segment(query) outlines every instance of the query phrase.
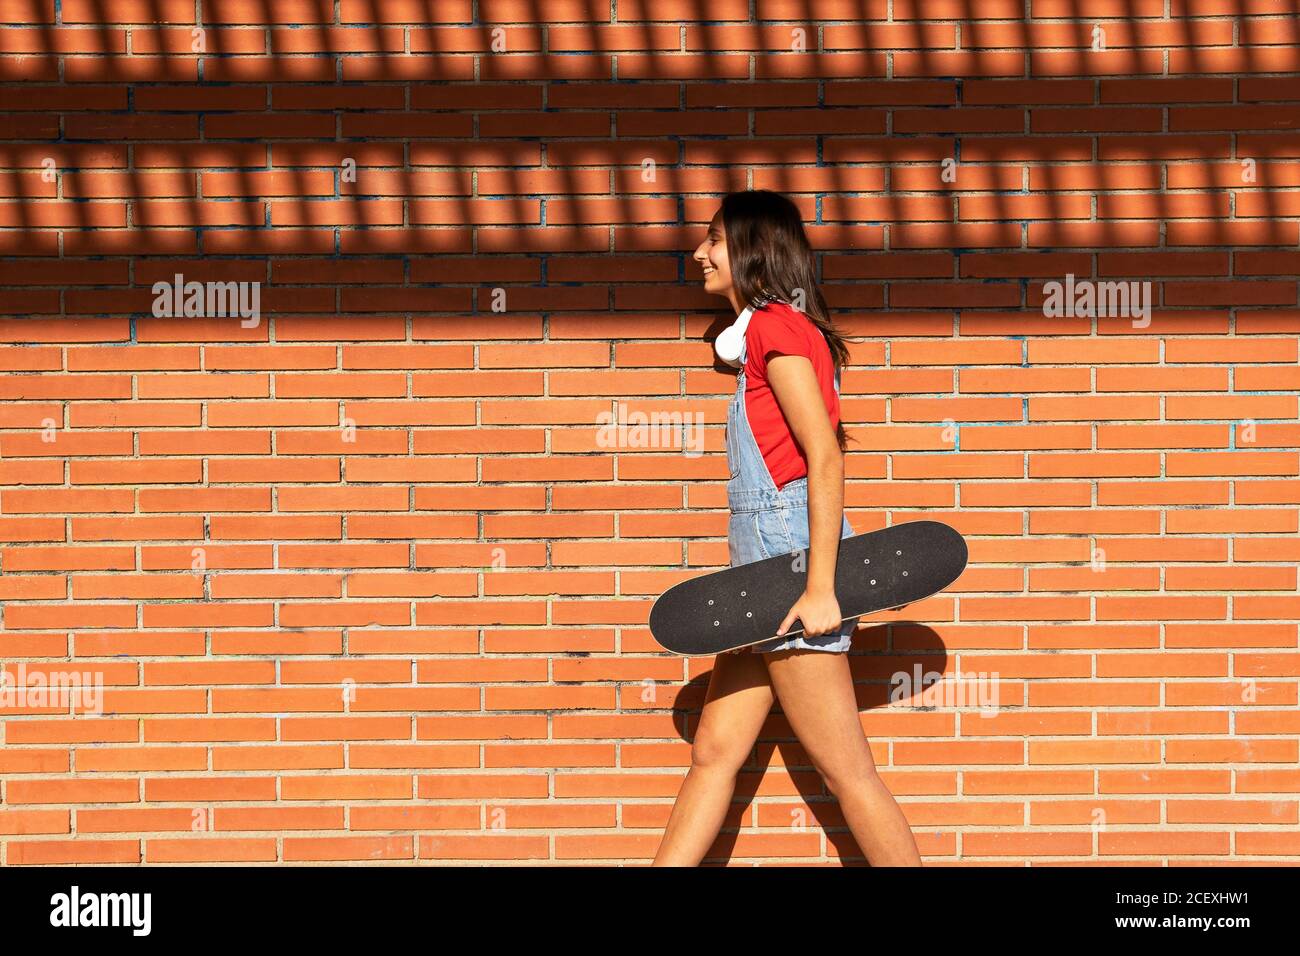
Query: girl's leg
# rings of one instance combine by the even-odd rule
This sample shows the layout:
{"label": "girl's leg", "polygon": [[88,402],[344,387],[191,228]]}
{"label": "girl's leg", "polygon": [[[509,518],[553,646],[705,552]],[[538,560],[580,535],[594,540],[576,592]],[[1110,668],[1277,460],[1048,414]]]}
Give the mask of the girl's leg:
{"label": "girl's leg", "polygon": [[848,660],[845,654],[813,650],[788,650],[764,654],[771,685],[791,726],[827,786],[839,802],[851,832],[871,866],[920,866],[921,860],[917,844],[903,812],[878,775],[860,720]]}
{"label": "girl's leg", "polygon": [[744,652],[717,655],[692,749],[690,767],[682,785],[652,865],[697,866],[715,842],[734,794],[737,773],[748,757],[775,699],[762,655]]}

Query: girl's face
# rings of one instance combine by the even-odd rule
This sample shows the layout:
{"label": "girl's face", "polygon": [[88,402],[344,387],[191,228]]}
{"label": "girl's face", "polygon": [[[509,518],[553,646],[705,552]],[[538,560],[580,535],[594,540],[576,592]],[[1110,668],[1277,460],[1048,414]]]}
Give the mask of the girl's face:
{"label": "girl's face", "polygon": [[703,268],[704,290],[709,293],[716,294],[735,300],[721,215],[720,211],[712,220],[706,238],[694,252],[693,257]]}

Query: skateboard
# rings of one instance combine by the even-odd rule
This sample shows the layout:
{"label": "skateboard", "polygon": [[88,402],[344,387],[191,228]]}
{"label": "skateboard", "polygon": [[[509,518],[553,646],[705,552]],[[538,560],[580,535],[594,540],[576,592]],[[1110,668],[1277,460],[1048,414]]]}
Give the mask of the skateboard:
{"label": "skateboard", "polygon": [[[653,638],[668,651],[685,656],[713,655],[772,640],[777,628],[806,588],[807,548],[700,576],[677,584],[661,594],[652,607],[648,621]],[[919,520],[841,539],[833,586],[844,620],[907,605],[942,591],[957,579],[967,564],[968,548],[962,536],[950,526],[937,521]],[[802,622],[795,619],[785,636],[802,633]]]}

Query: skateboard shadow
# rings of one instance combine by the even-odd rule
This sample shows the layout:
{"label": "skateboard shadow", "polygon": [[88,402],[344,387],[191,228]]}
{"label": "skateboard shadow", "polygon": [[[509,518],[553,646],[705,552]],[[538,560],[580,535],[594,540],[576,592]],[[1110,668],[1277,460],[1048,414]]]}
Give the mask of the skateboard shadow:
{"label": "skateboard shadow", "polygon": [[[847,826],[836,798],[830,793],[802,743],[797,738],[777,698],[737,776],[736,789],[718,838],[702,865],[729,865],[742,828],[760,826],[766,834],[787,826],[801,833],[820,826],[845,866],[869,866]],[[945,675],[950,656],[938,633],[926,625],[903,620],[857,627],[848,657],[858,713],[893,705],[900,713],[936,710],[935,690],[922,694]],[[716,665],[689,682],[679,693],[673,712],[674,723],[681,738],[694,745],[698,733],[709,686],[716,669]],[[763,805],[753,805],[769,770],[784,768],[802,803],[781,791],[781,781],[769,782]],[[872,755],[878,770],[886,770],[887,752],[877,744]],[[752,684],[741,684],[728,693],[737,693]],[[864,729],[864,735],[871,743],[871,734]]]}

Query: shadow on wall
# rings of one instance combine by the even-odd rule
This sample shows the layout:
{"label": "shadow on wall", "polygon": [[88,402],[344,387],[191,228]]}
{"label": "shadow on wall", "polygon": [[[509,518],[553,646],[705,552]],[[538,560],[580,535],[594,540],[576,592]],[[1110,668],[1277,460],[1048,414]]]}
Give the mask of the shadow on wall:
{"label": "shadow on wall", "polygon": [[[950,258],[968,248],[1022,251],[1014,261],[956,273],[989,290],[977,306],[1019,308],[1023,280],[1064,274],[1063,259],[1090,249],[1296,245],[1298,224],[1270,219],[1274,168],[1294,158],[1295,84],[1278,79],[1300,65],[1293,0],[1282,13],[1255,16],[1243,1],[1210,18],[1148,16],[1151,6],[1128,0],[1121,15],[1097,19],[1080,0],[1039,3],[1026,21],[1019,5],[958,0],[926,20],[921,4],[862,0],[851,20],[815,21],[812,0],[780,6],[790,19],[751,21],[707,1],[624,7],[617,22],[556,22],[543,0],[509,6],[521,19],[471,23],[473,4],[423,0],[344,0],[334,3],[202,2],[197,24],[192,3],[28,0],[0,32],[7,132],[0,255],[27,260],[6,268],[12,314],[148,314],[149,287],[183,261],[189,278],[268,279],[258,257],[272,257],[265,310],[373,313],[376,301],[360,287],[315,300],[303,289],[322,280],[302,259],[393,258],[392,286],[442,287],[442,294],[386,295],[383,308],[444,314],[488,309],[489,284],[510,287],[512,310],[715,309],[716,301],[693,285],[689,257],[722,192],[751,185],[791,193],[804,209],[834,308],[882,307],[877,252],[912,253],[915,282],[891,290],[890,307],[936,307],[953,279]],[[611,253],[622,274],[554,262],[561,256]],[[642,261],[669,256],[677,262],[672,275],[644,271]],[[132,280],[112,265],[122,255],[139,260]],[[362,281],[342,268],[328,278],[344,286]]]}

